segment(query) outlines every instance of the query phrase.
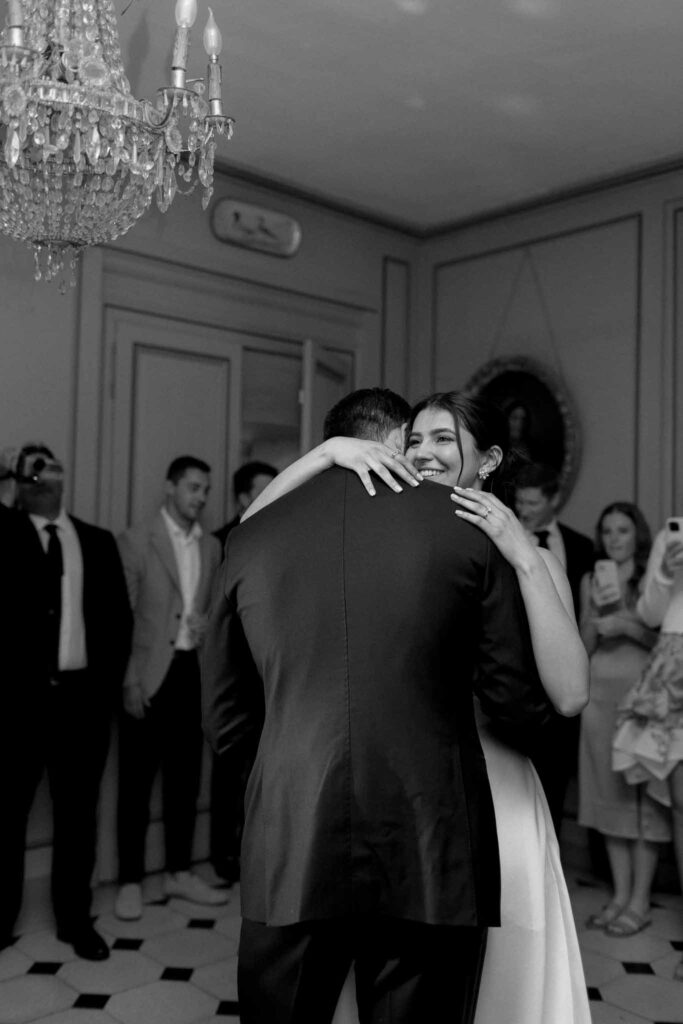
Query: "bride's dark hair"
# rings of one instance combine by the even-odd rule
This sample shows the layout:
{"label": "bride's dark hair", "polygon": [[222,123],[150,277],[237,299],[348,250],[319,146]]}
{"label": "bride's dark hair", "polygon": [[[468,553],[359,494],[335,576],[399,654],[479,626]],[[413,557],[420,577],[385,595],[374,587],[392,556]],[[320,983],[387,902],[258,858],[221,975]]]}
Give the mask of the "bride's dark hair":
{"label": "bride's dark hair", "polygon": [[503,457],[500,464],[484,482],[484,489],[494,494],[507,504],[511,504],[514,496],[514,479],[519,470],[528,460],[519,452],[510,446],[508,418],[499,407],[484,398],[454,391],[431,394],[416,404],[411,411],[407,429],[408,437],[419,413],[427,409],[439,409],[447,412],[452,416],[455,427],[456,441],[461,458],[464,462],[461,434],[461,430],[465,430],[471,435],[478,450],[484,452],[497,445],[502,451]]}

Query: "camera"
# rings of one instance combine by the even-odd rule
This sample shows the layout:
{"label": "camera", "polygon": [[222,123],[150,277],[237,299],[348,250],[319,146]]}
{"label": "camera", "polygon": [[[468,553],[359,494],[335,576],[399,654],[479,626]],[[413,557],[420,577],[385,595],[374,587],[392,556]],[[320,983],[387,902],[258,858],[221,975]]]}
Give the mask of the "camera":
{"label": "camera", "polygon": [[61,480],[64,474],[63,466],[59,461],[40,452],[35,452],[23,456],[20,460],[14,475],[18,484],[35,484],[52,481]]}

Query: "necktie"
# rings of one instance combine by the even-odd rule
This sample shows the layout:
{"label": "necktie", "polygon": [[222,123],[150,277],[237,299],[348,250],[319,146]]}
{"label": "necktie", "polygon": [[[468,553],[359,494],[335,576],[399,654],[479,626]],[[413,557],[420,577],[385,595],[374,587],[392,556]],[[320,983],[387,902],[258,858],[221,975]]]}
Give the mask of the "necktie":
{"label": "necktie", "polygon": [[538,539],[538,546],[542,548],[549,549],[548,540],[550,530],[539,530],[535,531],[535,535]]}
{"label": "necktie", "polygon": [[47,574],[48,646],[52,679],[55,678],[59,668],[59,656],[62,592],[63,560],[62,546],[58,534],[58,527],[54,524],[48,524],[45,529],[49,537],[46,553],[47,563]]}

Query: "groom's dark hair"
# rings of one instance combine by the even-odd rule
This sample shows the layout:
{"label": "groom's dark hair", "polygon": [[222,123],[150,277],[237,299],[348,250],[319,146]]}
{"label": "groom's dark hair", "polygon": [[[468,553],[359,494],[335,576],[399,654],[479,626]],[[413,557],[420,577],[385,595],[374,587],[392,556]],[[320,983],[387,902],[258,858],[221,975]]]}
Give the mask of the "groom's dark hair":
{"label": "groom's dark hair", "polygon": [[325,418],[323,432],[324,440],[338,435],[382,442],[393,429],[399,428],[408,421],[410,414],[410,407],[406,400],[391,390],[377,387],[356,390],[346,396],[330,409]]}

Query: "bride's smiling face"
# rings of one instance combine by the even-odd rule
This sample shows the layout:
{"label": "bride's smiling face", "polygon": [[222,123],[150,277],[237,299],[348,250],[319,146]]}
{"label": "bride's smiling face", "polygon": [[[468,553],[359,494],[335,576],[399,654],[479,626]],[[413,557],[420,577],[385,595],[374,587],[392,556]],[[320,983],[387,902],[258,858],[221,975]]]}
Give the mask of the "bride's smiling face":
{"label": "bride's smiling face", "polygon": [[487,458],[486,454],[478,451],[473,436],[462,426],[459,431],[461,454],[458,442],[458,432],[452,415],[448,411],[434,407],[427,407],[417,415],[407,439],[406,456],[425,478],[446,486],[480,487],[481,483],[477,475]]}

